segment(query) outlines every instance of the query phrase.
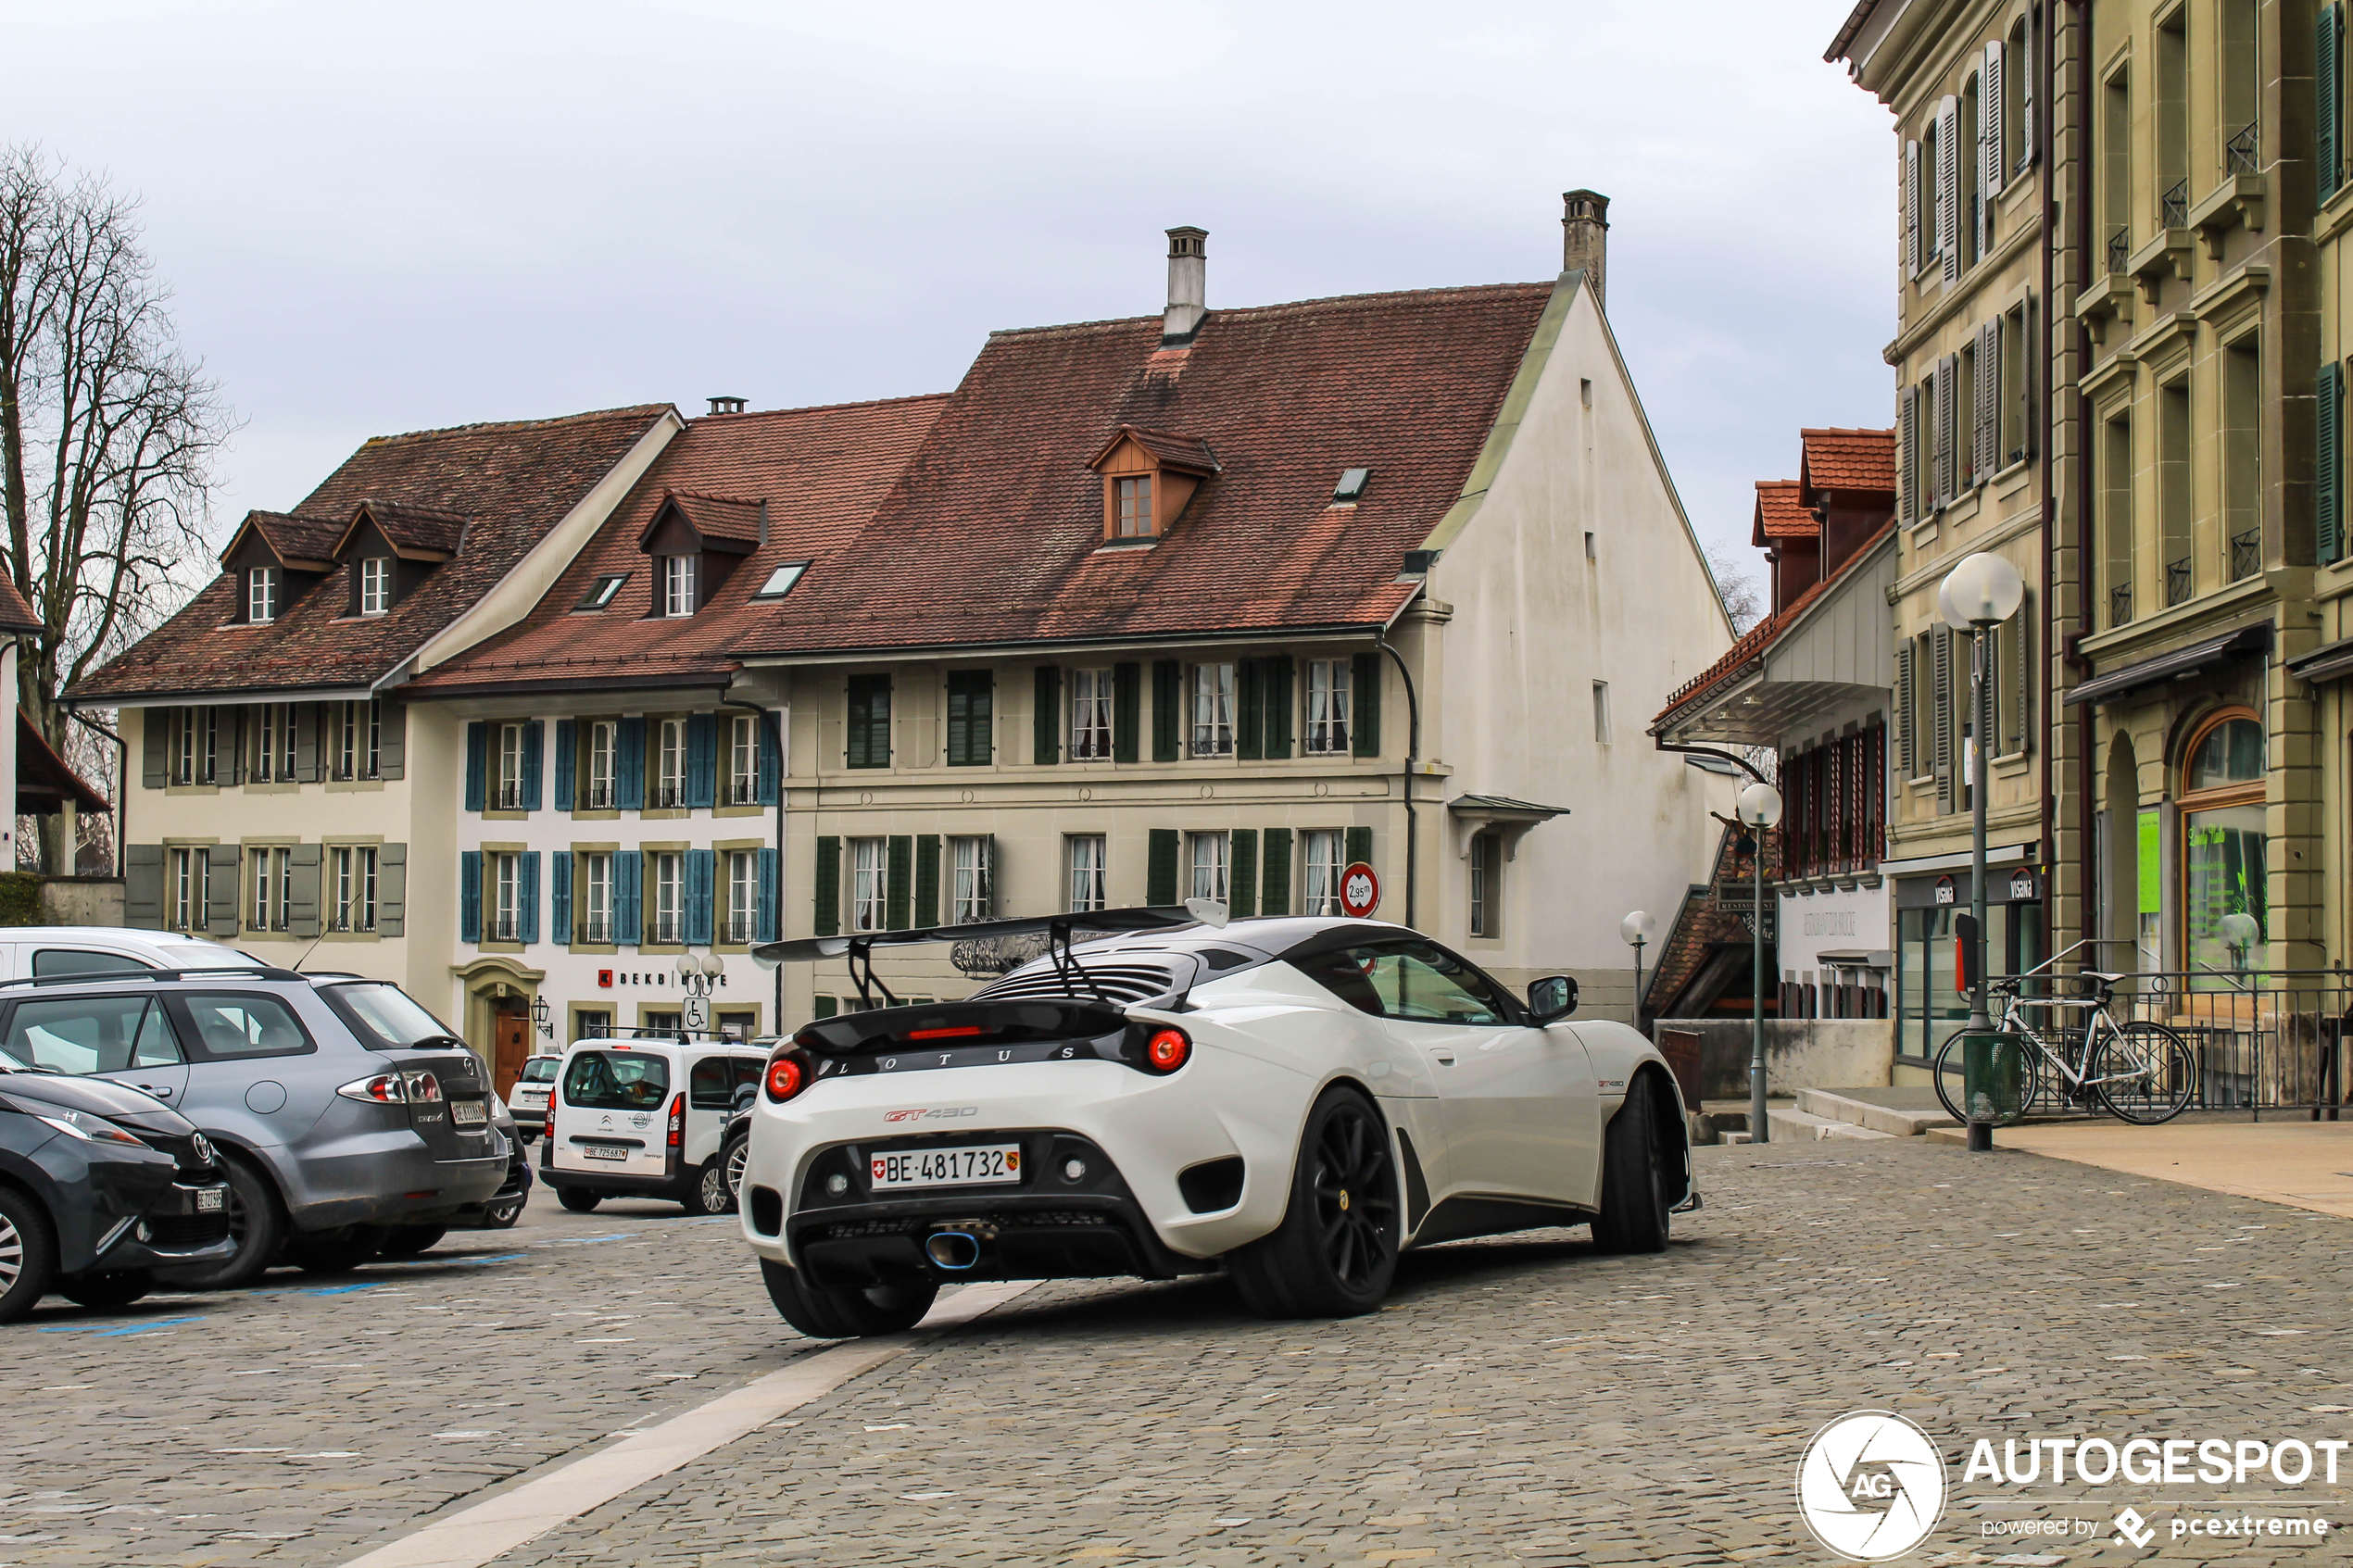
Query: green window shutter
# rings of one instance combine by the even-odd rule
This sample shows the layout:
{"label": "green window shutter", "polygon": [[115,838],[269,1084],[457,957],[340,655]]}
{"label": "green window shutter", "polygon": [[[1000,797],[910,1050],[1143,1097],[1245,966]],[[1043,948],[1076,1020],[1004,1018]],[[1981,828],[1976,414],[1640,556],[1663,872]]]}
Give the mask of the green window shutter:
{"label": "green window shutter", "polygon": [[886,923],[890,930],[910,929],[913,872],[913,841],[910,835],[891,835],[887,842]]}
{"label": "green window shutter", "polygon": [[[133,929],[160,930],[163,924],[163,907],[165,854],[163,846],[130,844],[124,848],[125,923]],[[160,731],[159,720],[165,709],[148,709],[143,717]]]}
{"label": "green window shutter", "polygon": [[819,835],[814,841],[814,894],[812,935],[821,936],[839,935],[841,838],[831,835]]}
{"label": "green window shutter", "polygon": [[1171,906],[1177,901],[1180,835],[1176,829],[1156,829],[1149,830],[1146,903],[1154,906]]}
{"label": "green window shutter", "polygon": [[325,704],[289,704],[288,710],[296,734],[296,778],[305,782],[319,782],[323,776],[324,748],[320,742],[324,718]]}
{"label": "green window shutter", "polygon": [[950,672],[948,681],[947,764],[976,767],[991,762],[993,726],[993,674],[989,671]]}
{"label": "green window shutter", "polygon": [[2322,366],[2317,380],[2316,399],[2315,504],[2317,560],[2323,565],[2339,560],[2344,553],[2343,366],[2333,360]]}
{"label": "green window shutter", "polygon": [[1229,914],[1234,918],[1246,918],[1254,914],[1259,834],[1253,831],[1239,830],[1229,834]]}
{"label": "green window shutter", "polygon": [[1061,671],[1059,667],[1040,665],[1035,669],[1035,704],[1033,717],[1034,746],[1033,761],[1039,765],[1055,765],[1061,760]]}
{"label": "green window shutter", "polygon": [[1153,663],[1153,759],[1157,762],[1171,762],[1180,759],[1183,718],[1181,664],[1175,660],[1160,660]]}
{"label": "green window shutter", "polygon": [[1114,761],[1121,763],[1134,763],[1140,759],[1140,665],[1133,661],[1114,666]]}
{"label": "green window shutter", "polygon": [[379,748],[378,770],[379,777],[384,780],[397,780],[405,777],[405,703],[386,699],[380,701],[378,734]]}
{"label": "green window shutter", "polygon": [[1344,845],[1345,863],[1372,865],[1373,847],[1373,830],[1369,827],[1349,827],[1345,833]]}
{"label": "green window shutter", "polygon": [[[400,843],[382,845],[379,854],[377,931],[381,937],[401,936],[405,934],[406,859],[407,844]],[[228,935],[234,935],[236,912],[233,904],[227,914]],[[233,897],[236,879],[233,861],[228,877]]]}
{"label": "green window shutter", "polygon": [[465,734],[465,762],[463,810],[479,813],[485,808],[486,728],[485,721],[476,721],[467,723]]}
{"label": "green window shutter", "polygon": [[830,995],[822,995],[812,997],[812,1017],[822,1020],[837,1016],[837,999]]}
{"label": "green window shutter", "polygon": [[168,746],[170,710],[163,708],[149,708],[140,710],[141,732],[142,785],[148,789],[161,790],[168,786]]}
{"label": "green window shutter", "polygon": [[1265,830],[1262,913],[1270,917],[1290,914],[1290,878],[1293,833],[1289,827]]}
{"label": "green window shutter", "polygon": [[550,804],[557,811],[569,812],[573,810],[576,803],[575,774],[577,745],[575,721],[560,718],[555,724],[553,771]]}
{"label": "green window shutter", "polygon": [[[217,938],[234,938],[238,933],[241,848],[236,845],[215,845],[207,849],[208,873],[205,918],[208,933]],[[385,846],[380,853],[378,935],[401,935],[398,897],[385,891],[393,884],[396,852],[405,855],[405,846]],[[402,884],[405,888],[405,866],[398,867]],[[385,930],[387,908],[390,911],[391,930]]]}
{"label": "green window shutter", "polygon": [[890,765],[891,681],[887,675],[851,676],[848,686],[847,765],[852,768],[885,768]]}
{"label": "green window shutter", "polygon": [[2343,27],[2343,9],[2334,3],[2320,9],[2315,66],[2317,199],[2325,203],[2342,183],[2341,124],[2342,120],[2341,87]]}
{"label": "green window shutter", "polygon": [[996,896],[999,884],[999,847],[997,837],[993,835],[985,835],[984,862],[986,872],[980,906],[984,914],[994,919],[1000,911]]}
{"label": "green window shutter", "polygon": [[939,891],[941,842],[939,834],[925,834],[915,837],[914,899],[913,924],[919,928],[937,927],[940,922]]}
{"label": "green window shutter", "polygon": [[1265,757],[1271,759],[1290,758],[1293,750],[1293,660],[1286,655],[1265,659],[1262,669],[1263,698],[1265,713]]}
{"label": "green window shutter", "polygon": [[1353,662],[1351,699],[1351,733],[1353,755],[1359,758],[1376,758],[1381,755],[1381,702],[1382,656],[1377,652],[1355,654]]}
{"label": "green window shutter", "polygon": [[1263,684],[1266,660],[1254,659],[1238,660],[1236,668],[1235,749],[1238,759],[1259,759],[1263,755],[1263,734],[1265,726],[1265,710]]}

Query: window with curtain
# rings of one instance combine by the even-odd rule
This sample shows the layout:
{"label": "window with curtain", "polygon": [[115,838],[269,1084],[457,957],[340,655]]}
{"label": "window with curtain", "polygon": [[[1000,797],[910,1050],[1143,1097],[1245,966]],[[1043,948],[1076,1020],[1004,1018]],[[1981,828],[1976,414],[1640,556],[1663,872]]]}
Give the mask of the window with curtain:
{"label": "window with curtain", "polygon": [[1110,759],[1113,746],[1113,671],[1109,668],[1070,671],[1071,707],[1068,753],[1073,759]]}
{"label": "window with curtain", "polygon": [[1350,750],[1351,663],[1348,659],[1308,660],[1305,696],[1305,749],[1312,754],[1345,754]]}
{"label": "window with curtain", "polygon": [[951,839],[951,884],[950,923],[965,923],[988,918],[991,906],[992,839],[987,836],[958,836]]}
{"label": "window with curtain", "polygon": [[1067,908],[1072,912],[1087,912],[1100,910],[1107,907],[1105,883],[1106,841],[1104,835],[1074,835],[1067,839],[1069,868],[1069,891]]}
{"label": "window with curtain", "polygon": [[1226,904],[1229,897],[1229,835],[1223,832],[1191,834],[1189,837],[1189,852],[1190,873],[1189,897]]}
{"label": "window with curtain", "polygon": [[1304,897],[1300,913],[1311,916],[1336,916],[1341,913],[1340,889],[1340,872],[1344,869],[1343,834],[1340,830],[1314,830],[1302,834],[1302,860],[1304,874]]}
{"label": "window with curtain", "polygon": [[856,932],[877,932],[887,928],[887,841],[879,837],[852,839],[851,929]]}
{"label": "window with curtain", "polygon": [[1192,753],[1197,757],[1230,755],[1234,752],[1234,729],[1235,666],[1230,662],[1193,666],[1193,721]]}

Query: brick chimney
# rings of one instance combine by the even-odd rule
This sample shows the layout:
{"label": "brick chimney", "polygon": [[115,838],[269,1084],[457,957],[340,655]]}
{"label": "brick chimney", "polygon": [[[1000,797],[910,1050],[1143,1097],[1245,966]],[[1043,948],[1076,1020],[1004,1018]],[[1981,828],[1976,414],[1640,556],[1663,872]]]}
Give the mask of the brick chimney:
{"label": "brick chimney", "polygon": [[1598,307],[1605,308],[1605,261],[1608,198],[1592,190],[1580,189],[1564,194],[1564,270],[1582,270]]}
{"label": "brick chimney", "polygon": [[1164,327],[1164,347],[1189,345],[1205,314],[1205,231],[1194,227],[1181,226],[1168,230],[1168,296]]}

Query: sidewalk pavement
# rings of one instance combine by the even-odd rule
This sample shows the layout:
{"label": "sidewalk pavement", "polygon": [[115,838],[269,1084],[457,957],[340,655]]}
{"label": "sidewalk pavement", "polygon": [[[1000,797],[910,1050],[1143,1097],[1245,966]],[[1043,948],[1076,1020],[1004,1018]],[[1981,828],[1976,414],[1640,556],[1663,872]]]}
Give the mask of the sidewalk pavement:
{"label": "sidewalk pavement", "polygon": [[2152,1128],[2101,1120],[1997,1130],[1996,1145],[2135,1175],[2158,1178],[2208,1190],[2284,1204],[2345,1218],[2353,1218],[2353,1122],[2178,1122]]}

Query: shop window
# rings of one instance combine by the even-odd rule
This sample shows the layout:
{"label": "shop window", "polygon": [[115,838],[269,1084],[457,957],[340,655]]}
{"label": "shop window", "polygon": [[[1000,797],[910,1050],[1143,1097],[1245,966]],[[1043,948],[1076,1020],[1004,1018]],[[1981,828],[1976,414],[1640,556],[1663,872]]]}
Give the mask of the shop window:
{"label": "shop window", "polygon": [[2181,795],[2183,962],[2192,989],[2230,987],[2233,976],[2259,968],[2268,934],[2265,737],[2259,721],[2247,709],[2233,709],[2210,719],[2189,746]]}

